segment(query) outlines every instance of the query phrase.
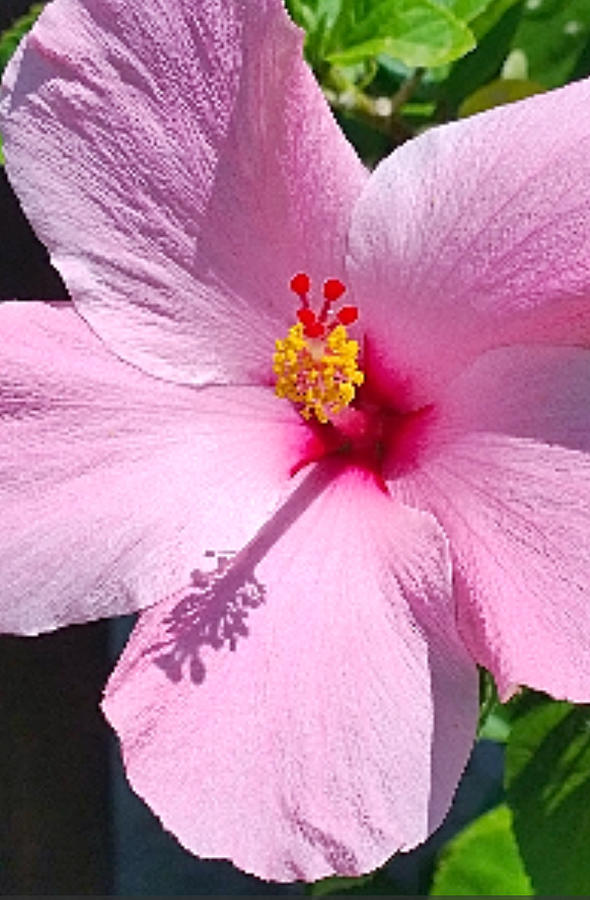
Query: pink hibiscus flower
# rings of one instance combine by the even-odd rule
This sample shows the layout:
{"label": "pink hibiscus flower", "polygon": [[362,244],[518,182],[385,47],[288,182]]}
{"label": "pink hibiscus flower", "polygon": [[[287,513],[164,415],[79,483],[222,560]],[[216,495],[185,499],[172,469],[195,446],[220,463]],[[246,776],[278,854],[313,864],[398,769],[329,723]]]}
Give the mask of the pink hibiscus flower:
{"label": "pink hibiscus flower", "polygon": [[205,857],[225,857],[262,877],[283,880],[365,872],[424,840],[442,821],[473,741],[477,712],[477,662],[492,670],[503,696],[522,683],[577,701],[590,700],[590,428],[590,358],[583,346],[590,330],[590,85],[585,82],[435,130],[400,148],[369,176],[341,135],[301,55],[302,34],[289,22],[280,0],[56,0],[48,6],[6,73],[2,103],[7,169],[25,210],[70,289],[73,304],[7,303],[0,308],[1,627],[23,635],[146,607],[107,688],[104,710],[119,734],[130,783],[186,848]]}

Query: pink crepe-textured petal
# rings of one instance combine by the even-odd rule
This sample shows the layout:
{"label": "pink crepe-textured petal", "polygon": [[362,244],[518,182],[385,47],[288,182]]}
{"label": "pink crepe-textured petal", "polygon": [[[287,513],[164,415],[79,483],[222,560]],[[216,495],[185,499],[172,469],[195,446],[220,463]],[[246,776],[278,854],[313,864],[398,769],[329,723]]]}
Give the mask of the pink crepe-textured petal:
{"label": "pink crepe-textured petal", "polygon": [[297,301],[288,290],[289,277],[302,268],[318,279],[342,274],[345,240],[353,204],[367,175],[334,121],[301,52],[303,35],[288,18],[280,0],[151,0],[140,5],[123,0],[55,0],[47,7],[5,76],[2,128],[7,172],[27,214],[63,277],[80,312],[118,354],[158,376],[195,383],[266,382],[274,343],[293,319]]}
{"label": "pink crepe-textured petal", "polygon": [[356,206],[351,229],[349,279],[376,350],[400,401],[431,402],[455,373],[485,349],[513,343],[590,344],[590,121],[587,112],[590,101],[589,80],[435,129],[402,146],[376,169]]}
{"label": "pink crepe-textured petal", "polygon": [[32,634],[70,623],[134,610],[155,602],[186,583],[191,571],[201,565],[204,550],[241,546],[269,515],[287,487],[289,470],[306,440],[300,417],[264,388],[195,388],[172,385],[148,376],[111,354],[71,308],[32,303],[9,303],[0,305],[0,565],[2,571],[0,630]]}
{"label": "pink crepe-textured petal", "polygon": [[453,554],[460,631],[475,658],[495,674],[501,694],[508,696],[514,684],[524,684],[578,702],[590,701],[590,375],[590,352],[580,348],[518,348],[491,351],[455,381],[438,411],[439,420],[430,436],[430,455],[423,458],[418,469],[391,485],[399,497],[434,512],[447,534]]}
{"label": "pink crepe-textured petal", "polygon": [[[477,706],[476,669],[456,634],[450,591],[450,571],[446,541],[432,517],[396,505],[360,472],[350,471],[326,483],[321,469],[308,475],[260,540],[244,551],[205,597],[173,598],[143,614],[107,687],[103,709],[121,738],[127,773],[133,787],[186,848],[201,856],[230,859],[243,869],[271,880],[317,879],[332,873],[352,875],[373,870],[397,850],[412,848],[438,826],[446,811],[473,741]],[[222,619],[228,623],[225,639],[214,642]]]}

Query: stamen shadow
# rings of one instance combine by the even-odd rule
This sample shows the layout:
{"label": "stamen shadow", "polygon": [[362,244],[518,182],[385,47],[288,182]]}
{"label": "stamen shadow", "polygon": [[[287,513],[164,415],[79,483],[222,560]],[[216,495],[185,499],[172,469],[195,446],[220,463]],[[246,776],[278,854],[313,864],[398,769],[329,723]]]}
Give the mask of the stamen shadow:
{"label": "stamen shadow", "polygon": [[341,468],[340,464],[332,460],[327,460],[315,466],[248,544],[239,553],[207,551],[205,555],[217,559],[217,568],[210,573],[196,569],[191,575],[191,583],[182,593],[178,601],[164,619],[165,637],[150,646],[144,651],[172,682],[178,683],[186,674],[195,685],[202,684],[206,676],[206,668],[201,653],[206,646],[219,651],[225,646],[235,653],[240,641],[251,635],[248,620],[253,610],[260,608],[266,602],[267,588],[255,575],[256,567],[274,545],[282,538],[289,528],[330,483]]}
{"label": "stamen shadow", "polygon": [[231,572],[225,574],[232,554],[226,553],[218,555],[208,550],[205,556],[217,556],[218,571],[208,574],[197,569],[191,575],[191,586],[164,621],[168,634],[166,639],[150,647],[148,652],[155,654],[153,660],[165,673],[172,682],[179,683],[186,665],[192,683],[200,684],[204,681],[206,672],[201,656],[202,647],[209,646],[217,651],[227,644],[230,650],[235,651],[239,639],[249,635],[247,620],[251,610],[260,606],[265,600],[266,588],[252,575],[244,578]]}

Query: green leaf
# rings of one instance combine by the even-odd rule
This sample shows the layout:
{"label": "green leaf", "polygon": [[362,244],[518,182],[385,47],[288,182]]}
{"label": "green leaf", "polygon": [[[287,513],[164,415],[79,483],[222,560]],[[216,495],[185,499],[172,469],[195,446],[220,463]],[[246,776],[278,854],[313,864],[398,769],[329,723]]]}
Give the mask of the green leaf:
{"label": "green leaf", "polygon": [[519,100],[538,93],[544,91],[543,86],[534,81],[519,79],[509,79],[499,78],[480,88],[464,100],[460,106],[458,112],[459,117],[466,117],[485,110]]}
{"label": "green leaf", "polygon": [[295,22],[303,27],[313,27],[318,22],[323,19],[329,23],[333,23],[339,14],[342,6],[342,0],[285,0],[286,6],[288,11]]}
{"label": "green leaf", "polygon": [[523,51],[527,55],[529,77],[548,87],[555,87],[564,84],[576,69],[576,65],[590,38],[590,3],[586,0],[534,0],[526,4],[520,25],[514,37],[512,46]]}
{"label": "green leaf", "polygon": [[590,74],[590,35],[582,51],[570,76],[570,80],[577,80],[586,77]]}
{"label": "green leaf", "polygon": [[409,67],[427,67],[440,65],[462,56],[475,46],[475,41],[472,33],[465,23],[456,18],[445,6],[432,0],[344,0],[341,12],[329,37],[327,45],[327,60],[338,65],[354,63],[382,54],[386,54],[400,60]]}
{"label": "green leaf", "polygon": [[435,112],[435,104],[431,102],[408,102],[401,107],[401,111],[404,116],[410,118],[414,118],[418,120],[424,120],[431,119]]}
{"label": "green leaf", "polygon": [[369,875],[355,878],[353,877],[329,877],[316,882],[308,886],[306,893],[309,895],[318,897],[339,894],[343,892],[348,892],[352,889],[364,886],[373,880],[373,872]]}
{"label": "green leaf", "polygon": [[590,895],[590,722],[590,707],[546,700],[536,704],[513,723],[507,747],[506,765],[507,801],[513,813],[513,826],[523,860],[536,893],[543,895]]}
{"label": "green leaf", "polygon": [[358,877],[329,877],[306,886],[305,893],[312,896],[350,896],[365,895],[373,896],[378,895],[399,896],[397,885],[388,876],[385,870],[378,870],[367,875]]}
{"label": "green leaf", "polygon": [[443,848],[435,873],[430,894],[437,896],[449,895],[456,896],[497,895],[530,896],[533,892],[522,862],[512,829],[510,809],[503,803],[472,822]]}
{"label": "green leaf", "polygon": [[519,9],[518,18],[520,18],[523,4],[522,0],[493,0],[486,8],[471,24],[472,31],[479,42],[505,15],[511,8],[518,5]]}
{"label": "green leaf", "polygon": [[[451,117],[465,98],[500,74],[504,60],[508,52],[522,13],[522,2],[514,3],[514,0],[496,0],[485,12],[486,20],[482,25],[481,17],[475,20],[471,26],[475,34],[481,38],[476,50],[454,64],[448,79],[439,86],[438,93],[445,117]],[[489,24],[492,20],[492,13],[497,14],[500,10],[502,14],[499,19],[488,29]],[[481,31],[488,28],[482,38]]]}
{"label": "green leaf", "polygon": [[484,11],[494,0],[437,0],[439,5],[443,5],[447,8],[459,19],[465,22],[470,22]]}
{"label": "green leaf", "polygon": [[287,9],[293,21],[309,33],[315,28],[316,20],[316,15],[312,6],[303,0],[285,0]]}
{"label": "green leaf", "polygon": [[480,713],[478,729],[478,738],[504,743],[508,740],[512,724],[517,718],[539,701],[539,697],[543,700],[544,696],[523,688],[516,692],[511,699],[502,703],[498,697],[497,690],[493,676],[486,670],[480,667]]}
{"label": "green leaf", "polygon": [[340,13],[343,5],[346,0],[307,0],[308,3],[313,6],[316,11],[316,15],[321,19],[325,19],[330,24],[334,22]]}
{"label": "green leaf", "polygon": [[287,8],[293,20],[306,31],[305,50],[305,55],[308,61],[316,71],[316,75],[322,74],[322,62],[325,55],[325,48],[335,22],[340,14],[343,0],[285,0]]}

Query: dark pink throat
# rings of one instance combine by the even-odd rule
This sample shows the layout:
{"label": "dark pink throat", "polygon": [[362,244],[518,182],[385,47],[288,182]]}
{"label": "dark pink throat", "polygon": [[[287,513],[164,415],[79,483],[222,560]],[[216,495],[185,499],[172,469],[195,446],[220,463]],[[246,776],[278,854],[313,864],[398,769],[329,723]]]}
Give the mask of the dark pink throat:
{"label": "dark pink throat", "polygon": [[429,405],[406,412],[400,412],[383,402],[369,397],[369,392],[362,388],[355,403],[341,412],[329,423],[325,425],[314,423],[309,426],[312,436],[308,452],[292,470],[293,475],[309,464],[328,457],[341,459],[343,465],[361,469],[371,474],[382,489],[387,490],[386,482],[416,467],[426,442],[426,438],[434,417],[434,405]]}

